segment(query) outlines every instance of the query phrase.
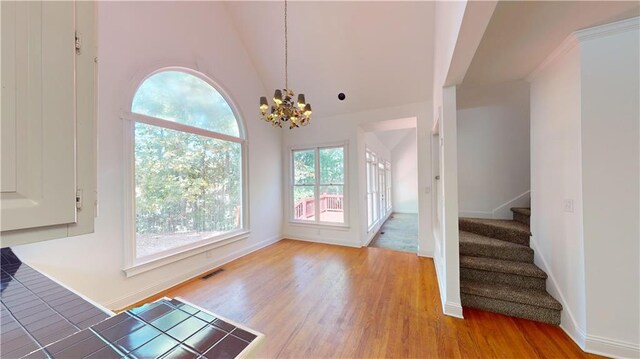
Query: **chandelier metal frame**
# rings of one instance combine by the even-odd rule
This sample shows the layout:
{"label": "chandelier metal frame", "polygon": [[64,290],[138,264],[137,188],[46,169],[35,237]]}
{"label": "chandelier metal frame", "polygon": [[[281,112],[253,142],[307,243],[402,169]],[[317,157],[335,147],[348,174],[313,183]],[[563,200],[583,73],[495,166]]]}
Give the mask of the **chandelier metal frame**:
{"label": "chandelier metal frame", "polygon": [[274,104],[269,107],[266,96],[260,97],[260,110],[263,120],[281,128],[283,122],[289,122],[290,129],[308,125],[310,123],[312,111],[310,104],[306,103],[305,97],[302,93],[298,95],[297,103],[294,102],[295,93],[288,87],[288,35],[287,12],[287,0],[284,0],[284,24],[285,56],[285,88],[281,90],[277,88],[274,93],[273,100]]}

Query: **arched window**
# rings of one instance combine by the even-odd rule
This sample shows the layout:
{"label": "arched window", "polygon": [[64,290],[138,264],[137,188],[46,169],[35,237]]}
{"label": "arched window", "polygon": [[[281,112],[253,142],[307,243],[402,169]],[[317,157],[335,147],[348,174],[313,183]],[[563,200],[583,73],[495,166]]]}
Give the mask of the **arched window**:
{"label": "arched window", "polygon": [[245,231],[244,167],[244,132],[231,106],[209,79],[198,73],[189,70],[171,69],[154,73],[143,81],[133,96],[130,116],[133,133],[133,211],[135,234],[134,254],[130,265],[205,246],[213,242],[225,240]]}

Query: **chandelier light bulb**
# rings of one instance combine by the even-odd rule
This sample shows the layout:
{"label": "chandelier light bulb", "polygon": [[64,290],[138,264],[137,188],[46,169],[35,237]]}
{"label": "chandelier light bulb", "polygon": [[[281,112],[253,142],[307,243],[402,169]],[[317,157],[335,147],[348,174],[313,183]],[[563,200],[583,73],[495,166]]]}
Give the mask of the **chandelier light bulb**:
{"label": "chandelier light bulb", "polygon": [[268,105],[267,98],[263,96],[261,97],[260,98],[260,109],[263,115],[265,114],[269,107]]}
{"label": "chandelier light bulb", "polygon": [[274,96],[273,99],[276,104],[279,105],[282,103],[282,94],[281,90],[275,90]]}

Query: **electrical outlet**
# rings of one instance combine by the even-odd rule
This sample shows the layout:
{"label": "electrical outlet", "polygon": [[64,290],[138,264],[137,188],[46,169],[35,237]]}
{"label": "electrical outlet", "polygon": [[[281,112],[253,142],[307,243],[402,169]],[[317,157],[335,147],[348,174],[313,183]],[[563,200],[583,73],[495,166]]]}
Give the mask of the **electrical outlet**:
{"label": "electrical outlet", "polygon": [[564,212],[571,213],[575,212],[574,211],[574,203],[572,199],[565,199],[563,202],[563,208]]}
{"label": "electrical outlet", "polygon": [[431,188],[430,186],[426,186],[425,188],[425,192],[426,194],[430,194],[431,192]]}

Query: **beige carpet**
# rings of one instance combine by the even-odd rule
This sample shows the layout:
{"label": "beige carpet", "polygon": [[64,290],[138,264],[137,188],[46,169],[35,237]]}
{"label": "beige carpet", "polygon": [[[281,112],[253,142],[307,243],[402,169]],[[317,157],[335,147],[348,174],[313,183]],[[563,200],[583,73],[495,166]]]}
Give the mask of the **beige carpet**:
{"label": "beige carpet", "polygon": [[399,251],[417,253],[418,223],[418,214],[407,214],[393,213],[383,225],[381,229],[371,242],[370,247],[384,248]]}

